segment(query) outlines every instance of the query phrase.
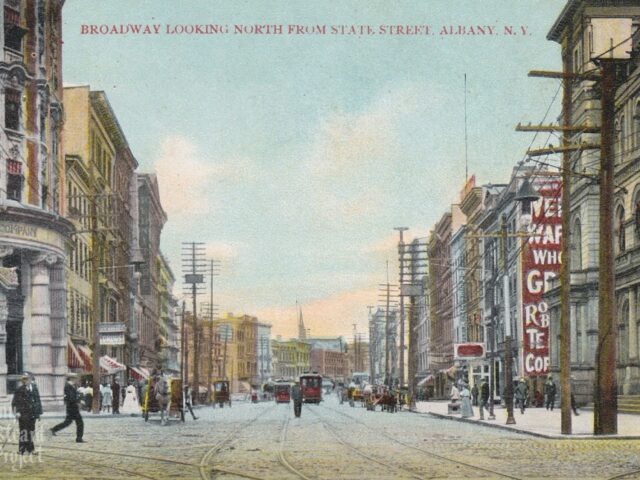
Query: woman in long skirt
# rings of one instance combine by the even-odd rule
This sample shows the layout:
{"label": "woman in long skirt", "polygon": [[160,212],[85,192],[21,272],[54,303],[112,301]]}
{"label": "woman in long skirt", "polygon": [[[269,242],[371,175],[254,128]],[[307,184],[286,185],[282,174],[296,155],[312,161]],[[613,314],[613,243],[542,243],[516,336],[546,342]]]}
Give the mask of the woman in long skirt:
{"label": "woman in long skirt", "polygon": [[462,418],[469,418],[474,416],[473,410],[471,402],[471,395],[467,385],[464,384],[460,393],[461,401],[461,414]]}

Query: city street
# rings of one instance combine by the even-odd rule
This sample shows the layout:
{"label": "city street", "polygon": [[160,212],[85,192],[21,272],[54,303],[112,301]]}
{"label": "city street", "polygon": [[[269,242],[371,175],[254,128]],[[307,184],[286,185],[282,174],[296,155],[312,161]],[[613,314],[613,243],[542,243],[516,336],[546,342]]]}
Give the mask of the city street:
{"label": "city street", "polygon": [[[234,402],[232,408],[214,409],[203,407],[196,410],[199,419],[195,422],[188,417],[184,424],[174,420],[163,428],[156,416],[146,423],[139,417],[85,418],[87,444],[79,445],[74,442],[73,426],[53,437],[45,433],[40,445],[40,459],[20,464],[16,453],[17,447],[11,438],[2,452],[2,478],[56,479],[87,478],[95,479],[142,478],[275,478],[489,478],[640,478],[639,440],[550,440],[406,412],[393,414],[367,411],[359,406],[352,408],[329,397],[319,406],[304,406],[301,419],[294,418],[292,404]],[[44,431],[60,420],[47,418],[42,421]],[[3,433],[10,422],[5,420],[0,423]]]}

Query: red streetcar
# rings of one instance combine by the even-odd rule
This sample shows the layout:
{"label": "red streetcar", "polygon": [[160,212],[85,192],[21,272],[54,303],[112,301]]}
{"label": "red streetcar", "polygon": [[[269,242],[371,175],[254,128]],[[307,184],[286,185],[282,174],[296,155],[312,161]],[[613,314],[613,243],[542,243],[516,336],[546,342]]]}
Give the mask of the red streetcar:
{"label": "red streetcar", "polygon": [[304,374],[299,377],[300,386],[302,394],[302,399],[304,403],[314,403],[319,404],[322,400],[322,376],[316,373],[311,373],[307,374]]}
{"label": "red streetcar", "polygon": [[290,393],[291,387],[290,383],[286,382],[277,382],[274,387],[275,399],[276,403],[288,403],[291,401],[291,397]]}

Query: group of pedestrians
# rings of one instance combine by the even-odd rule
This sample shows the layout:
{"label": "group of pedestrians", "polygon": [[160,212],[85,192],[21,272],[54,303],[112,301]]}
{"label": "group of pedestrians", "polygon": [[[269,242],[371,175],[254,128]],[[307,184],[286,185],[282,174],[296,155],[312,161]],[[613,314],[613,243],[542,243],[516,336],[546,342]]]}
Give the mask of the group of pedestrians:
{"label": "group of pedestrians", "polygon": [[[34,440],[37,421],[43,413],[39,392],[33,376],[25,372],[21,377],[19,386],[14,394],[12,401],[12,410],[18,422],[18,449],[20,454],[33,453],[35,449]],[[64,399],[66,410],[65,420],[51,429],[51,434],[55,436],[57,432],[68,426],[75,421],[76,425],[76,442],[80,443],[84,442],[83,437],[84,426],[80,410],[80,397],[77,386],[77,375],[68,373],[64,391]]]}
{"label": "group of pedestrians", "polygon": [[[480,383],[480,387],[476,384],[469,390],[468,384],[463,380],[459,380],[457,384],[453,383],[450,394],[450,399],[452,403],[461,402],[460,413],[463,418],[468,418],[473,416],[473,410],[472,406],[479,406],[480,419],[484,420],[484,410],[488,411],[490,391],[487,380],[483,378]],[[546,410],[553,411],[555,404],[557,392],[557,387],[552,375],[549,375],[544,384],[544,397],[540,392],[536,392],[541,401],[536,401],[536,406],[545,406]],[[515,407],[520,409],[521,414],[524,414],[530,402],[530,396],[529,387],[524,378],[521,378],[514,389],[514,399]],[[571,409],[575,415],[579,415],[577,405],[574,394],[571,392]]]}

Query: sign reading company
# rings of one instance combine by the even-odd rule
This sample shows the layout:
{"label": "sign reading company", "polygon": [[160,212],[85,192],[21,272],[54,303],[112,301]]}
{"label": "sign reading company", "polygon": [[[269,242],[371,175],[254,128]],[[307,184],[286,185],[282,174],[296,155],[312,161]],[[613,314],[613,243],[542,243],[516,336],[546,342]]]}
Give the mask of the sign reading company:
{"label": "sign reading company", "polygon": [[51,229],[20,222],[10,221],[0,221],[0,239],[11,239],[29,246],[39,246],[52,248],[60,252],[65,252],[65,245],[63,236],[59,233]]}
{"label": "sign reading company", "polygon": [[550,281],[559,275],[561,260],[561,181],[547,179],[535,185],[541,198],[532,204],[532,219],[529,229],[529,237],[522,251],[522,278],[523,358],[523,367],[525,376],[539,376],[549,374],[549,330],[550,316],[548,302],[542,297],[550,287]]}

